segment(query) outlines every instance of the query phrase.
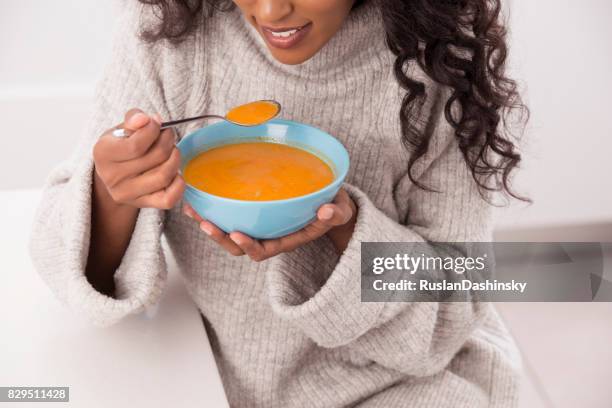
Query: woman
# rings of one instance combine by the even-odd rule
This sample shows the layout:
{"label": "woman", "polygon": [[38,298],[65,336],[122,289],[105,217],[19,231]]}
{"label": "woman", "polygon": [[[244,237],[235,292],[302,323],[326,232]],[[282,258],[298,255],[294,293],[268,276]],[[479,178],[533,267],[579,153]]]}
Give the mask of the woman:
{"label": "woman", "polygon": [[[119,25],[113,57],[98,89],[92,126],[73,160],[55,171],[49,180],[32,237],[32,254],[38,270],[60,298],[102,324],[110,324],[155,302],[162,290],[166,269],[160,238],[163,231],[194,299],[205,317],[230,405],[240,407],[386,407],[401,406],[442,407],[513,406],[516,402],[516,359],[511,341],[492,308],[485,303],[361,303],[360,298],[360,243],[366,241],[491,241],[491,203],[498,191],[509,193],[508,177],[521,158],[504,130],[502,116],[519,102],[513,82],[504,76],[506,46],[499,18],[499,1],[477,0],[452,1],[236,0],[232,4],[191,1],[141,0],[142,6],[130,1]],[[333,203],[320,207],[317,220],[298,233],[275,240],[257,241],[237,231],[227,234],[180,203],[184,182],[178,172],[180,158],[171,131],[159,129],[160,120],[222,111],[258,98],[280,100],[285,117],[317,126],[338,138],[348,149],[352,165],[345,184]],[[110,131],[120,125],[135,132],[127,139],[114,138]],[[124,123],[112,126],[125,112]]]}

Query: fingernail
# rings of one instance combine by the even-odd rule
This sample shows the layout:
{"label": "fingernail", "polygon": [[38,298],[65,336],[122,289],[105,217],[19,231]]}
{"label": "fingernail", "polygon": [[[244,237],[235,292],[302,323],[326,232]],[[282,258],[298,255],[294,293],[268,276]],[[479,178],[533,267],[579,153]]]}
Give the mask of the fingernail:
{"label": "fingernail", "polygon": [[232,241],[238,245],[240,245],[240,241],[237,237],[230,235],[229,236],[229,237]]}
{"label": "fingernail", "polygon": [[192,214],[189,212],[185,210],[184,211],[183,210],[184,214],[190,218],[193,218]]}
{"label": "fingernail", "polygon": [[155,122],[157,122],[157,124],[161,125],[162,121],[163,121],[161,117],[158,113],[157,113],[152,116],[152,117]]}
{"label": "fingernail", "polygon": [[322,209],[320,215],[321,219],[326,220],[328,220],[332,218],[334,213],[334,210],[328,207]]}
{"label": "fingernail", "polygon": [[212,230],[210,226],[204,223],[201,223],[200,226],[201,230],[207,234],[208,235],[212,235]]}
{"label": "fingernail", "polygon": [[134,124],[135,125],[140,122],[144,121],[149,118],[148,117],[147,115],[141,112],[137,113],[130,118],[129,122]]}

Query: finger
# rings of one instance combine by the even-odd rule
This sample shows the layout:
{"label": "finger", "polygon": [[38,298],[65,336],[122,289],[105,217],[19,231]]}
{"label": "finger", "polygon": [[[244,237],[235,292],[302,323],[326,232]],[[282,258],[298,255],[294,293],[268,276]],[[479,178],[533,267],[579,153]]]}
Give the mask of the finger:
{"label": "finger", "polygon": [[156,113],[152,115],[151,118],[157,122],[161,127],[161,125],[163,121],[161,115],[158,113]]}
{"label": "finger", "polygon": [[318,238],[324,234],[329,228],[325,229],[321,228],[313,229],[307,226],[299,231],[277,239],[264,240],[260,243],[263,248],[265,258],[269,258],[285,252],[290,252],[301,246]]}
{"label": "finger", "polygon": [[[112,132],[108,132],[102,136],[101,140],[111,148],[113,152],[112,162],[120,162],[130,160],[143,156],[158,138],[160,135],[160,124],[146,115],[146,123],[132,133],[129,137],[123,138],[118,138],[112,135]],[[139,112],[132,119],[141,117]]]}
{"label": "finger", "polygon": [[[322,205],[317,214],[318,218],[304,228],[296,232],[277,239],[257,241],[240,232],[232,232],[229,237],[252,259],[257,261],[266,259],[277,255],[284,252],[290,252],[301,246],[318,238],[325,234],[335,225],[342,225],[348,222],[352,216],[353,210],[350,204],[351,200],[345,190],[341,189],[335,198],[334,203]],[[322,214],[324,219],[319,219]]]}
{"label": "finger", "polygon": [[149,120],[149,122],[144,126],[138,129],[127,138],[117,139],[119,143],[123,142],[123,146],[122,153],[124,153],[123,157],[118,159],[119,161],[124,160],[129,160],[140,157],[145,155],[145,154],[160,136],[160,124],[154,120]]}
{"label": "finger", "polygon": [[302,233],[311,240],[314,240],[328,232],[331,228],[346,224],[351,218],[353,211],[348,203],[341,203],[340,205],[336,204],[326,204],[320,207],[317,213],[317,218],[312,222],[303,228]]}
{"label": "finger", "polygon": [[137,108],[131,108],[124,116],[124,120],[119,124],[111,128],[106,130],[103,134],[103,136],[112,134],[115,130],[124,128],[128,130],[128,132],[132,133],[136,130],[146,125],[151,119],[150,117],[146,115],[143,111]]}
{"label": "finger", "polygon": [[255,261],[262,261],[270,257],[266,252],[264,247],[256,240],[243,233],[239,232],[232,232],[229,234],[229,238],[248,256]]}
{"label": "finger", "polygon": [[160,165],[140,175],[123,181],[117,184],[111,193],[115,201],[122,202],[133,200],[142,196],[152,194],[169,186],[176,176],[180,165],[180,153],[178,149],[174,149],[169,159]]}
{"label": "finger", "polygon": [[331,227],[346,224],[351,218],[354,212],[351,204],[351,200],[346,191],[341,189],[334,199],[333,203],[325,204],[318,209],[317,214],[317,222],[321,223],[322,225]]}
{"label": "finger", "polygon": [[115,168],[116,172],[123,175],[123,179],[134,177],[158,166],[169,159],[175,147],[175,139],[176,137],[173,129],[165,129],[160,135],[154,143],[144,155],[133,160],[129,160],[116,163]]}
{"label": "finger", "polygon": [[185,183],[182,177],[177,174],[175,178],[168,187],[151,194],[140,197],[134,201],[134,205],[140,208],[147,208],[170,209],[174,207],[181,199],[185,189]]}
{"label": "finger", "polygon": [[181,161],[180,151],[176,148],[174,148],[169,158],[165,162],[135,178],[136,181],[131,189],[135,194],[142,195],[147,194],[164,188],[168,186],[178,173]]}
{"label": "finger", "polygon": [[147,115],[140,109],[136,108],[132,108],[126,112],[123,123],[118,126],[130,131],[133,132],[139,129],[144,126],[149,122],[151,118]]}
{"label": "finger", "polygon": [[210,222],[205,220],[200,223],[200,229],[210,237],[214,241],[231,254],[235,256],[239,256],[244,255],[244,251],[232,241],[226,233]]}
{"label": "finger", "polygon": [[189,217],[200,223],[205,220],[188,204],[186,202],[183,206],[183,213]]}
{"label": "finger", "polygon": [[300,246],[317,239],[325,234],[335,225],[340,225],[346,223],[350,218],[351,214],[350,205],[348,210],[340,208],[348,204],[344,203],[344,197],[340,201],[340,206],[335,204],[327,204],[321,207],[320,212],[322,211],[325,216],[324,218],[328,218],[327,211],[331,209],[331,218],[322,220],[317,219],[298,231],[278,239],[261,241],[261,245],[263,248],[265,257],[270,257],[275,256],[283,252],[291,252]]}

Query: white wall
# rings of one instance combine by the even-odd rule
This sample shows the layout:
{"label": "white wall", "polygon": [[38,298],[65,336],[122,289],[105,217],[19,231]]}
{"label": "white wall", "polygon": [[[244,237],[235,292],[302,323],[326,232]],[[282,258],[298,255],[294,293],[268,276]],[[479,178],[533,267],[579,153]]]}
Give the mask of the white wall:
{"label": "white wall", "polygon": [[[520,191],[528,193],[536,203],[527,209],[514,209],[501,218],[501,225],[508,227],[612,220],[612,191],[606,177],[612,173],[612,161],[608,157],[612,149],[612,108],[606,99],[612,88],[612,26],[607,21],[612,14],[612,4],[607,0],[586,0],[582,2],[543,0],[532,1],[512,0],[512,54],[515,76],[523,79],[527,87],[527,99],[532,111],[532,120],[526,138],[529,143],[524,170],[516,180]],[[93,83],[109,53],[114,8],[118,1],[66,0],[47,2],[36,0],[3,0],[0,22],[0,120],[5,134],[0,139],[0,189],[40,186],[51,167],[66,156],[82,130],[88,114]]]}
{"label": "white wall", "polygon": [[580,2],[549,0],[526,1],[513,0],[511,13],[512,43],[511,53],[516,77],[524,79],[527,89],[527,100],[532,112],[531,123],[524,140],[528,143],[524,169],[516,179],[519,188],[534,199],[534,205],[527,209],[509,211],[500,222],[505,227],[530,226],[565,223],[569,224],[612,221],[612,186],[607,180],[612,171],[612,114],[609,98],[612,91],[612,25],[608,22],[612,12],[612,3],[608,0],[587,0]]}
{"label": "white wall", "polygon": [[0,13],[0,119],[3,129],[0,145],[2,156],[0,163],[0,189],[8,189],[40,186],[49,170],[59,161],[66,157],[85,125],[90,108],[93,86],[110,51],[110,34],[113,28],[113,18],[116,1],[76,0],[41,1],[37,0],[3,0]]}

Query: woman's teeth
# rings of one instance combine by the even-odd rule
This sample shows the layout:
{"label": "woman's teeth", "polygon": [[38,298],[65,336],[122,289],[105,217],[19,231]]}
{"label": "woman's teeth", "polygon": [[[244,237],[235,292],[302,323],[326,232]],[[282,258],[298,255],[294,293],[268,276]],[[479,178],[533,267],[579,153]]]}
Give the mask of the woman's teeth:
{"label": "woman's teeth", "polygon": [[294,34],[299,30],[296,29],[280,32],[269,31],[274,37],[281,38],[285,38],[289,37]]}
{"label": "woman's teeth", "polygon": [[293,47],[301,41],[307,36],[313,24],[309,23],[303,26],[294,26],[294,28],[282,27],[275,28],[262,26],[261,29],[261,33],[271,47],[282,49],[288,49]]}

